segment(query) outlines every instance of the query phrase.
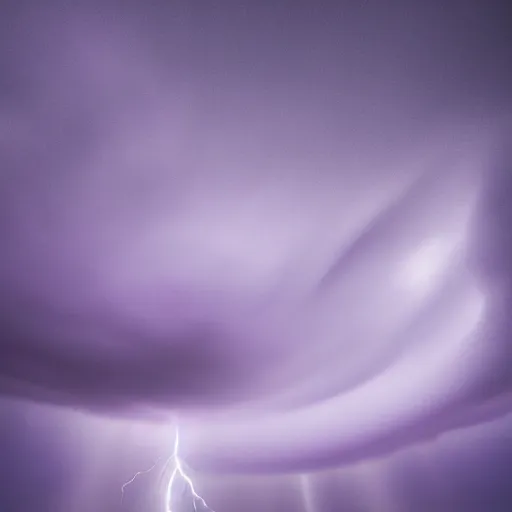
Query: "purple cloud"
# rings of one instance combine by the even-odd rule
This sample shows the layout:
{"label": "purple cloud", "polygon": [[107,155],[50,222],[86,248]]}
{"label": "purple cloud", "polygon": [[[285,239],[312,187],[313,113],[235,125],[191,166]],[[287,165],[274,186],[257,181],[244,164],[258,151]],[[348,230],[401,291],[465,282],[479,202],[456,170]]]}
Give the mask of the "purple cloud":
{"label": "purple cloud", "polygon": [[[330,27],[308,46],[298,44],[309,35],[296,27],[284,29],[279,15],[270,23],[256,7],[250,14],[235,11],[241,22],[219,37],[225,18],[189,11],[173,18],[154,7],[145,18],[128,14],[123,19],[106,21],[89,10],[23,10],[10,15],[2,61],[8,80],[0,109],[1,186],[0,193],[0,326],[0,389],[4,394],[118,415],[148,415],[159,420],[176,411],[183,417],[183,447],[195,467],[234,470],[303,469],[349,462],[510,411],[507,380],[492,380],[497,371],[506,378],[506,308],[509,286],[507,226],[508,210],[502,195],[510,180],[496,172],[496,142],[506,130],[507,112],[497,112],[493,93],[481,116],[468,106],[477,91],[454,92],[464,79],[464,68],[438,79],[436,45],[424,56],[419,50],[427,29],[406,31],[394,42],[389,31],[356,41],[348,28],[365,17],[356,9],[347,11],[346,31]],[[273,45],[283,29],[294,44]],[[448,54],[439,67],[470,57]],[[164,13],[169,25],[157,24]],[[342,57],[343,65],[326,66]]]}

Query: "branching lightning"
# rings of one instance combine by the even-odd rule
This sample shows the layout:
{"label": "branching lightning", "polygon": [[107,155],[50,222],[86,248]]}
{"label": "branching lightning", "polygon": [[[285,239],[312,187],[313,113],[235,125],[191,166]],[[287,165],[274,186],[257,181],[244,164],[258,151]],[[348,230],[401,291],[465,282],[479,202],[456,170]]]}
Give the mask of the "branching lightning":
{"label": "branching lightning", "polygon": [[194,510],[197,510],[197,502],[201,503],[205,510],[213,512],[213,510],[208,506],[206,502],[196,491],[191,477],[187,475],[186,471],[184,470],[182,462],[179,456],[179,444],[180,440],[179,433],[179,429],[177,426],[176,431],[173,454],[171,456],[168,460],[166,466],[167,468],[170,464],[174,464],[174,468],[171,475],[167,486],[166,499],[166,512],[172,512],[171,507],[173,485],[176,480],[176,478],[181,477],[184,481],[192,494],[194,505]]}
{"label": "branching lightning", "polygon": [[130,480],[123,484],[121,489],[122,499],[124,498],[124,494],[126,487],[133,483],[139,476],[146,474],[150,472],[157,466],[158,462],[158,459],[157,461],[154,465],[149,468],[149,469],[137,472]]}
{"label": "branching lightning", "polygon": [[[167,460],[164,467],[164,472],[172,466],[173,468],[166,487],[165,500],[165,512],[173,512],[171,504],[173,500],[173,488],[175,483],[178,478],[182,479],[191,493],[195,512],[199,511],[197,507],[198,503],[200,503],[204,511],[215,512],[208,505],[204,499],[197,492],[191,477],[187,473],[179,456],[179,449],[180,443],[179,428],[176,426],[176,431],[172,455]],[[146,470],[137,472],[132,478],[123,485],[121,490],[124,498],[125,488],[136,480],[139,476],[151,472],[157,466],[158,460],[152,467]]]}

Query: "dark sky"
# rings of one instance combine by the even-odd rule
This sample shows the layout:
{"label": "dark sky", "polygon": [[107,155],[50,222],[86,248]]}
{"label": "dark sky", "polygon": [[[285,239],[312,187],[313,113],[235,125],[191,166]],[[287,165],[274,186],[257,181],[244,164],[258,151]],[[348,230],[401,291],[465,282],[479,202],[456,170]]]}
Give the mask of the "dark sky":
{"label": "dark sky", "polygon": [[[509,312],[512,294],[512,208],[512,43],[506,2],[431,1],[427,2],[181,1],[2,2],[0,14],[0,512],[165,511],[166,459],[172,454],[177,425],[181,436],[179,452],[198,488],[214,511],[359,512],[509,512],[512,502],[507,477],[512,469],[512,386]],[[174,500],[172,512],[193,510],[193,499],[181,478],[184,495]],[[121,496],[121,485],[156,462],[155,468],[136,479]]]}

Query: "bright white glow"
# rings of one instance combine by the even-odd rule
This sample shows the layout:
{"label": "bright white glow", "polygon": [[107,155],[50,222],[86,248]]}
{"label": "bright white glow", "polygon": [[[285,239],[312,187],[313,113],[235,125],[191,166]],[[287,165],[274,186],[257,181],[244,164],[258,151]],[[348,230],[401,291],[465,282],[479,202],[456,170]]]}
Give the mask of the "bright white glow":
{"label": "bright white glow", "polygon": [[190,476],[188,476],[183,467],[182,461],[179,457],[179,430],[176,426],[176,432],[173,453],[166,463],[166,468],[171,464],[175,465],[168,483],[166,495],[166,512],[171,512],[172,489],[177,477],[181,477],[185,482],[193,495],[194,508],[197,512],[197,502],[199,501],[206,510],[213,512],[213,510],[209,507],[205,501],[196,491],[192,480]]}
{"label": "bright white glow", "polygon": [[407,287],[422,294],[427,293],[436,285],[436,283],[446,269],[448,261],[454,248],[453,244],[448,243],[444,240],[440,239],[432,239],[424,242],[406,263],[402,271],[402,279]]}
{"label": "bright white glow", "polygon": [[[176,432],[173,451],[172,455],[167,460],[165,466],[164,471],[172,465],[173,465],[173,469],[167,485],[165,497],[165,512],[172,512],[171,503],[173,495],[173,487],[177,479],[180,478],[186,483],[186,485],[191,492],[195,511],[197,511],[197,503],[200,502],[204,510],[214,512],[207,504],[205,500],[198,494],[191,478],[186,472],[179,456],[179,430],[176,426]],[[122,496],[124,497],[125,488],[136,480],[141,475],[149,473],[155,468],[158,463],[158,460],[152,467],[146,470],[137,472],[133,477],[122,486]]]}

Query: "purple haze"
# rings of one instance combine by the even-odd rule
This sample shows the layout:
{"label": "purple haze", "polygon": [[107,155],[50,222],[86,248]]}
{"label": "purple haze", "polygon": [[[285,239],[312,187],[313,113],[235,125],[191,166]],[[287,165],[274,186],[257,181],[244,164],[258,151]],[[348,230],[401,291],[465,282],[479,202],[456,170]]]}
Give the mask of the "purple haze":
{"label": "purple haze", "polygon": [[[195,470],[244,480],[248,472],[266,496],[282,478],[323,470],[357,472],[368,461],[395,467],[388,474],[401,474],[403,461],[419,446],[453,445],[457,437],[508,425],[512,404],[510,366],[511,189],[510,126],[511,55],[501,8],[493,3],[433,2],[418,4],[369,2],[330,4],[299,2],[188,2],[42,6],[28,2],[3,6],[0,24],[0,241],[0,391],[5,398],[4,418],[47,418],[55,440],[59,422],[96,433],[139,425],[136,438],[153,437],[161,456],[172,446],[171,421],[180,420],[183,456]],[[335,501],[321,505],[303,475],[280,510],[337,510]],[[94,504],[78,506],[71,495],[48,510],[110,510],[97,494]],[[218,512],[237,506],[221,503],[233,484],[211,490]],[[72,449],[60,447],[51,456],[73,461]],[[137,465],[147,462],[146,455],[137,455]],[[389,491],[396,483],[380,484]]]}

